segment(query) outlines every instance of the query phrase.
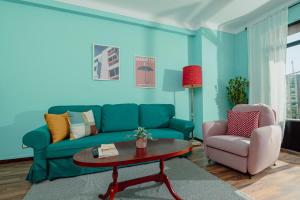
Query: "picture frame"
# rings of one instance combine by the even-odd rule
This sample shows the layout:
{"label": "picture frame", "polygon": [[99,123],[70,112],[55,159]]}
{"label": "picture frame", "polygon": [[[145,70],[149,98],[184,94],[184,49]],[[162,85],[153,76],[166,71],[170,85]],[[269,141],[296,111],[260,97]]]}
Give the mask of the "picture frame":
{"label": "picture frame", "polygon": [[115,46],[96,44],[94,42],[93,47],[93,59],[92,74],[93,80],[120,80],[120,48]]}
{"label": "picture frame", "polygon": [[144,56],[136,55],[135,58],[135,62],[134,66],[135,70],[135,81],[136,87],[141,88],[155,88],[156,86],[156,58],[154,57]]}

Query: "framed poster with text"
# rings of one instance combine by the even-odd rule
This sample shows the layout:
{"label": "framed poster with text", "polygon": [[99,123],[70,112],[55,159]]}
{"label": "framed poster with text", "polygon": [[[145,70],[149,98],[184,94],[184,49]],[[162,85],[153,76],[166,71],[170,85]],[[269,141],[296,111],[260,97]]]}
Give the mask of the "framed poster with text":
{"label": "framed poster with text", "polygon": [[136,86],[142,88],[155,88],[156,81],[155,80],[155,58],[151,57],[141,56],[136,56],[135,59],[135,72],[136,82]]}

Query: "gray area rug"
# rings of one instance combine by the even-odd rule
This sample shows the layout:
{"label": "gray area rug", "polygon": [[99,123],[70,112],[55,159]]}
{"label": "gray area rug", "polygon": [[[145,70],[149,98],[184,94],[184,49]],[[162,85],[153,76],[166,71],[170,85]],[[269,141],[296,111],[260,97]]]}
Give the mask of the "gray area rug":
{"label": "gray area rug", "polygon": [[[171,160],[166,161],[165,171],[171,181],[176,192],[185,200],[240,200],[249,199],[246,195],[240,192],[228,184],[219,179],[185,158],[176,158]],[[76,177],[59,179],[52,181],[45,181],[38,184],[34,184],[26,195],[24,200],[93,200],[98,199],[98,194],[105,192],[111,180],[111,171],[99,173],[84,175]],[[166,200],[173,199],[166,186],[153,182],[148,182],[140,185],[129,187],[122,192],[118,193],[115,199],[120,200],[135,200],[139,199],[154,200]],[[135,178],[152,174],[159,172],[159,163],[150,163],[152,164],[141,165],[119,169],[119,181]]]}

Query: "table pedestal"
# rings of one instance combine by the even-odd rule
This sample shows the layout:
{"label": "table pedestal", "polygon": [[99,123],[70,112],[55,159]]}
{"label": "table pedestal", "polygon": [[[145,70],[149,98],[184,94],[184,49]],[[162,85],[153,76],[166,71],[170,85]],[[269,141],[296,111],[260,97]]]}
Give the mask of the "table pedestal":
{"label": "table pedestal", "polygon": [[99,197],[100,199],[105,200],[109,198],[109,200],[113,200],[116,193],[122,191],[126,188],[131,186],[148,182],[153,181],[161,183],[164,183],[167,187],[169,191],[174,198],[176,200],[182,200],[182,198],[178,196],[174,190],[167,176],[165,175],[164,170],[164,161],[162,158],[160,161],[160,173],[143,177],[142,177],[121,182],[117,182],[118,176],[118,170],[117,166],[114,166],[112,175],[113,181],[109,186],[106,193],[104,194],[100,194]]}

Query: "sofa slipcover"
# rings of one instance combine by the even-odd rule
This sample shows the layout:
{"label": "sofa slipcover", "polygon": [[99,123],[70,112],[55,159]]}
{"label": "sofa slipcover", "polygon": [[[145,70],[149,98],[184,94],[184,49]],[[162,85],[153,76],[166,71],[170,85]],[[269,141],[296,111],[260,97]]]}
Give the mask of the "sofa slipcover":
{"label": "sofa slipcover", "polygon": [[68,177],[108,170],[111,168],[92,168],[76,166],[73,162],[73,155],[78,152],[86,148],[97,146],[107,143],[113,143],[123,141],[134,140],[134,130],[139,126],[146,126],[147,130],[151,133],[154,139],[161,138],[189,139],[191,131],[194,129],[194,124],[190,121],[173,118],[175,114],[175,107],[170,104],[144,104],[139,106],[135,104],[119,104],[115,105],[105,105],[102,107],[98,105],[56,106],[49,108],[48,112],[54,114],[61,114],[68,111],[83,112],[93,110],[96,126],[100,132],[96,135],[73,140],[66,139],[56,143],[51,143],[51,135],[46,125],[26,133],[23,137],[23,144],[29,147],[33,148],[34,155],[33,162],[26,179],[34,184],[46,180],[52,180],[57,178]]}

